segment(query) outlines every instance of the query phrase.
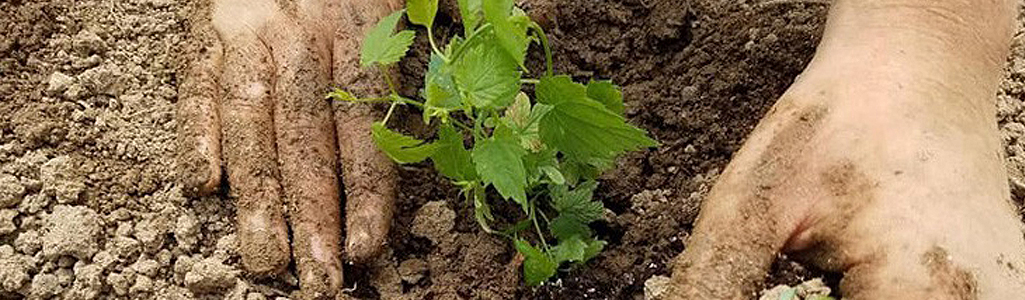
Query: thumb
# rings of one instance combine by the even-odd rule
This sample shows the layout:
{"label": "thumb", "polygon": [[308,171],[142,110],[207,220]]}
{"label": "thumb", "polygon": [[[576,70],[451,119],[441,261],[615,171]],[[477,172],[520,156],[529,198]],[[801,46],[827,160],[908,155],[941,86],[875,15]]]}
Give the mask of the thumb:
{"label": "thumb", "polygon": [[786,239],[776,227],[778,223],[770,218],[767,207],[762,207],[756,203],[713,192],[704,204],[692,235],[688,240],[687,247],[676,259],[667,299],[673,300],[692,299],[748,299],[752,298]]}
{"label": "thumb", "polygon": [[792,182],[801,181],[795,161],[781,158],[782,154],[799,151],[810,135],[800,122],[787,122],[795,117],[788,113],[778,113],[790,110],[789,102],[784,98],[763,122],[756,127],[745,144],[730,163],[702,205],[700,214],[683,253],[677,257],[667,299],[751,299],[775,258],[796,230],[807,204],[792,187]]}

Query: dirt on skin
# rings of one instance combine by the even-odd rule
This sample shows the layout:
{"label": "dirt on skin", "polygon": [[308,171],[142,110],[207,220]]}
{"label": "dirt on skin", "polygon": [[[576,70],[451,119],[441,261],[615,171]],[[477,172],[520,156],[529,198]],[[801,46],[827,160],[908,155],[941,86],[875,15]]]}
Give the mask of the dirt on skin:
{"label": "dirt on skin", "polygon": [[[176,67],[186,42],[188,3],[170,0],[20,1],[0,1],[0,116],[0,187],[0,299],[40,298],[83,299],[272,299],[291,296],[297,286],[293,268],[281,278],[255,281],[240,266],[233,204],[224,193],[208,197],[185,197],[176,182],[175,106],[181,75]],[[400,167],[398,200],[386,252],[375,261],[359,266],[346,266],[346,286],[355,288],[351,297],[371,299],[644,299],[645,281],[655,275],[667,276],[671,259],[685,248],[684,242],[704,194],[750,130],[811,58],[827,8],[817,1],[714,1],[622,0],[600,1],[540,0],[522,4],[532,15],[541,16],[555,52],[556,69],[579,78],[610,78],[623,87],[628,117],[663,143],[660,149],[629,154],[603,180],[598,195],[611,210],[594,228],[609,244],[600,256],[583,267],[559,273],[559,278],[539,288],[523,288],[518,269],[520,261],[505,239],[481,232],[472,219],[472,207],[458,196],[458,190],[424,164]],[[1020,203],[1025,197],[1025,34],[1020,30],[996,101],[1014,199]],[[406,95],[416,95],[427,59],[426,42],[421,38],[402,66]],[[777,262],[767,285],[801,282],[800,278],[820,274],[785,259]],[[450,14],[440,13],[436,35],[445,36],[459,30]],[[430,134],[430,128],[412,121],[406,132]],[[416,120],[415,112],[405,111],[408,120]]]}

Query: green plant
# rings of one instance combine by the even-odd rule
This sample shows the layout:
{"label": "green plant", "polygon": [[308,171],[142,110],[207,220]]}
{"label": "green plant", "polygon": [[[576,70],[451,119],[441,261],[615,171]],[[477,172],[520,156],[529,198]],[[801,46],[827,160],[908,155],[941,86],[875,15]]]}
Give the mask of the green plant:
{"label": "green plant", "polygon": [[[335,90],[329,96],[335,99],[354,102],[390,102],[391,106],[383,120],[372,125],[372,135],[378,146],[397,163],[416,163],[430,158],[437,170],[461,188],[463,196],[475,206],[475,219],[485,231],[509,237],[524,258],[524,278],[529,285],[538,285],[554,275],[560,264],[566,262],[583,263],[597,255],[606,243],[594,238],[588,224],[601,218],[604,211],[602,202],[591,200],[598,175],[613,166],[615,157],[625,152],[658,145],[645,131],[627,123],[622,115],[624,108],[620,89],[608,81],[591,81],[586,84],[575,83],[569,76],[553,74],[551,54],[544,31],[510,0],[459,0],[459,6],[466,35],[453,37],[443,49],[435,44],[432,28],[438,0],[408,0],[406,13],[411,23],[425,26],[432,50],[421,101],[400,96],[385,69],[400,60],[413,41],[414,32],[407,29],[393,34],[403,11],[396,12],[382,19],[366,36],[361,52],[361,65],[380,68],[391,90],[389,96],[373,98],[358,98],[342,90]],[[386,125],[397,105],[415,105],[422,110],[425,123],[437,120],[438,134],[434,141],[425,141],[390,130]],[[492,229],[490,222],[494,221],[485,190],[492,185],[501,197],[519,204],[526,218],[503,230]],[[544,49],[546,72],[535,79],[523,78],[527,47],[539,42]],[[534,85],[535,103],[520,89],[524,84]],[[536,243],[530,243],[524,233],[534,231]]]}

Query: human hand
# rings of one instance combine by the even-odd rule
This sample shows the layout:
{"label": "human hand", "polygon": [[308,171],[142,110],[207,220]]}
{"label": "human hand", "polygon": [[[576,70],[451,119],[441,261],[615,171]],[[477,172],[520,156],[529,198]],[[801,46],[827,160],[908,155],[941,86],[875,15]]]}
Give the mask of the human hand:
{"label": "human hand", "polygon": [[1020,219],[1011,205],[992,100],[1010,39],[1014,9],[1011,1],[841,0],[834,3],[823,40],[811,64],[759,124],[725,170],[703,205],[692,235],[675,266],[668,299],[752,299],[777,253],[786,253],[828,271],[844,273],[840,288],[844,299],[1009,299],[1025,294],[1025,246]]}
{"label": "human hand", "polygon": [[[179,93],[178,116],[180,180],[188,193],[208,194],[220,186],[222,149],[232,198],[236,200],[238,233],[243,266],[248,272],[262,277],[282,273],[294,257],[302,293],[312,298],[333,297],[343,284],[341,242],[339,168],[336,154],[341,156],[346,197],[346,258],[358,262],[374,257],[383,247],[392,217],[396,175],[392,162],[374,147],[369,130],[376,111],[366,106],[330,102],[324,98],[332,83],[351,91],[371,93],[386,89],[378,84],[377,73],[358,68],[358,51],[364,32],[384,16],[401,6],[401,1],[355,0],[340,1],[318,0],[275,1],[213,0],[193,18],[192,33],[195,59],[189,62]],[[290,244],[289,225],[293,234]]]}

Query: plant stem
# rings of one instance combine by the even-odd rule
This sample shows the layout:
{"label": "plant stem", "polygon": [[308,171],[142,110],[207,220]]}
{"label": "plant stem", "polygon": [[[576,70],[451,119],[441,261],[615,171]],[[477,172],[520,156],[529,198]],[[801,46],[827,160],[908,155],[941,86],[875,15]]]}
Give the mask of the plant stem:
{"label": "plant stem", "polygon": [[396,102],[397,101],[406,104],[411,104],[421,108],[423,108],[425,104],[418,101],[400,96],[396,96],[397,98]]}
{"label": "plant stem", "polygon": [[552,53],[548,41],[547,37],[540,25],[534,22],[531,23],[531,28],[537,31],[539,37],[543,48],[545,53],[546,67],[546,76],[552,76],[554,72],[553,73]]}
{"label": "plant stem", "polygon": [[355,99],[349,102],[360,103],[384,103],[399,102],[405,104],[409,104],[417,106],[423,108],[424,104],[418,101],[411,99],[399,96],[396,99],[393,95],[392,97],[383,97],[369,98]]}
{"label": "plant stem", "polygon": [[367,98],[355,99],[350,102],[359,103],[388,103],[393,102],[394,99],[393,99],[389,97],[378,97],[374,98]]}
{"label": "plant stem", "polygon": [[382,124],[387,124],[387,123],[395,108],[399,102],[392,102],[386,114],[386,115],[382,121]]}
{"label": "plant stem", "polygon": [[540,227],[537,221],[536,214],[536,207],[533,202],[530,205],[530,213],[529,217],[532,221],[536,230],[538,235],[538,239],[541,241],[542,245],[546,252],[548,251],[549,247],[547,243]]}
{"label": "plant stem", "polygon": [[538,210],[537,212],[541,215],[542,219],[544,220],[546,224],[551,224],[551,223],[547,216],[546,216],[542,210]]}
{"label": "plant stem", "polygon": [[486,117],[486,111],[481,111],[482,115],[478,116],[475,120],[473,134],[475,139],[475,143],[481,141],[485,139],[483,131],[483,121]]}
{"label": "plant stem", "polygon": [[400,101],[393,101],[387,112],[385,117],[382,122],[382,124],[386,124],[393,112],[398,103],[402,102],[401,99],[404,99],[398,93],[395,85],[391,79],[387,67],[381,65],[380,70],[385,80],[388,85],[391,92],[391,96],[393,99],[397,99]]}
{"label": "plant stem", "polygon": [[540,81],[537,79],[522,79],[519,81],[523,84],[538,84]]}
{"label": "plant stem", "polygon": [[431,27],[427,27],[427,33],[430,46],[431,45],[433,52],[437,55],[442,58],[442,60],[446,63],[450,63],[449,59],[445,56],[443,52],[441,52],[435,43],[433,33],[433,31]]}
{"label": "plant stem", "polygon": [[473,132],[473,128],[466,124],[462,122],[452,118],[449,119],[460,128],[469,132]]}
{"label": "plant stem", "polygon": [[398,94],[397,89],[395,85],[391,79],[389,73],[390,73],[386,66],[380,65],[380,71],[389,87],[391,94],[397,96]]}

